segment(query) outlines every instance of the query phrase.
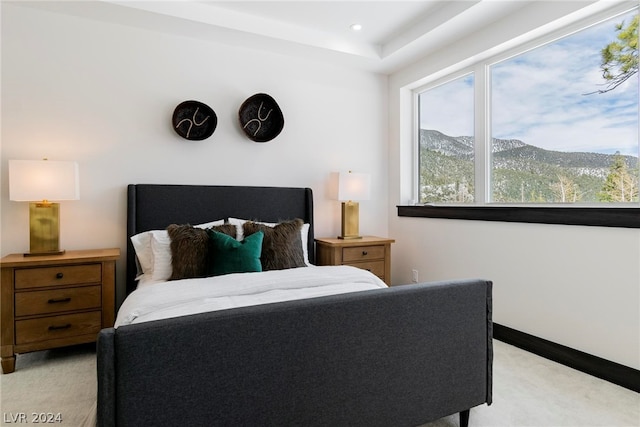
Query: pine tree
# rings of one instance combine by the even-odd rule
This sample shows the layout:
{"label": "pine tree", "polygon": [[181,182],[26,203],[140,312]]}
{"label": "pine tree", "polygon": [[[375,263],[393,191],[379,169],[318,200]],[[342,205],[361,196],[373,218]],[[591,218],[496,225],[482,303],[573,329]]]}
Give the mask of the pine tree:
{"label": "pine tree", "polygon": [[601,64],[602,76],[607,82],[607,88],[603,90],[599,90],[593,93],[605,93],[614,89],[636,74],[638,73],[638,35],[639,15],[635,15],[629,24],[625,27],[624,22],[617,25],[615,30],[618,32],[617,41],[610,42],[601,52]]}
{"label": "pine tree", "polygon": [[629,170],[624,157],[618,151],[614,158],[608,175],[602,189],[598,194],[599,201],[606,202],[630,202],[638,200],[638,174],[633,175]]}

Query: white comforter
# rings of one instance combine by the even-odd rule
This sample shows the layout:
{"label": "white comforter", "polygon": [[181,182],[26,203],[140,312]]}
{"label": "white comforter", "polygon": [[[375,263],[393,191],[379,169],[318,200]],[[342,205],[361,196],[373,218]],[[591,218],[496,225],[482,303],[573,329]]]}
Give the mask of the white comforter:
{"label": "white comforter", "polygon": [[153,283],[141,286],[129,295],[119,310],[114,327],[128,324],[224,309],[283,301],[315,297],[387,287],[385,283],[370,272],[350,266],[313,266],[303,268],[269,271],[258,273],[243,273],[204,278]]}

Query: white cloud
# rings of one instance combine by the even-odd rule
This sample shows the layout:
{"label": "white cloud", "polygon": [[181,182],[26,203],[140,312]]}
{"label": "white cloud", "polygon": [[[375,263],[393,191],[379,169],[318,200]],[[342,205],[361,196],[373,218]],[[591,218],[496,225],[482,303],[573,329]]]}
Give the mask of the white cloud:
{"label": "white cloud", "polygon": [[428,96],[422,97],[421,107],[421,127],[429,129],[435,129],[449,136],[468,136],[473,134],[474,127],[473,122],[474,114],[473,110],[474,102],[474,97],[472,80],[469,76],[460,78],[441,86],[435,88],[429,91]]}
{"label": "white cloud", "polygon": [[[519,139],[526,143],[547,149],[561,151],[586,151],[611,153],[617,151],[627,154],[638,156],[638,76],[607,94],[586,94],[603,88],[600,67],[600,49],[615,38],[615,23],[622,22],[620,17],[577,34],[510,59],[492,67],[492,82],[493,88],[491,97],[492,129],[495,137]],[[424,122],[448,135],[457,136],[466,128],[471,135],[470,119],[473,115],[472,108],[473,102],[468,100],[473,91],[458,82],[430,91],[428,97],[434,100],[430,108],[424,107]]]}

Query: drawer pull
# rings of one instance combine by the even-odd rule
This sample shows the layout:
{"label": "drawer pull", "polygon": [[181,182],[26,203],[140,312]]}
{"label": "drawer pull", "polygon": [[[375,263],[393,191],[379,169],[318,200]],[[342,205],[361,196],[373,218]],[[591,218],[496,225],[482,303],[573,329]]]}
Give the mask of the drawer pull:
{"label": "drawer pull", "polygon": [[61,330],[68,329],[73,325],[69,324],[66,324],[57,326],[53,325],[48,327],[48,330],[52,331],[57,330]]}
{"label": "drawer pull", "polygon": [[64,275],[62,272],[58,272],[55,277],[57,278],[55,279],[62,279]]}
{"label": "drawer pull", "polygon": [[364,256],[368,255],[368,252],[366,251],[362,251],[362,255]]}
{"label": "drawer pull", "polygon": [[61,303],[69,302],[71,301],[71,297],[65,297],[67,298],[63,298],[55,299],[53,298],[48,300],[49,305],[50,304]]}

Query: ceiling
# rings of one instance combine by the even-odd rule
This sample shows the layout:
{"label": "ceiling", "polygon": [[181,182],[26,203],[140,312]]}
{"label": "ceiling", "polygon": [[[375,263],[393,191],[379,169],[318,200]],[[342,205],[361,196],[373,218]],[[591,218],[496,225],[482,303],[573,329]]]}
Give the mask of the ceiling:
{"label": "ceiling", "polygon": [[[233,45],[266,50],[312,59],[328,60],[381,73],[391,73],[436,49],[472,33],[528,5],[533,0],[471,0],[449,1],[436,0],[392,1],[199,1],[188,0],[162,1],[124,1],[120,0],[56,1],[24,1],[29,6],[83,17]],[[359,31],[353,31],[348,27],[356,22],[364,27]]]}

